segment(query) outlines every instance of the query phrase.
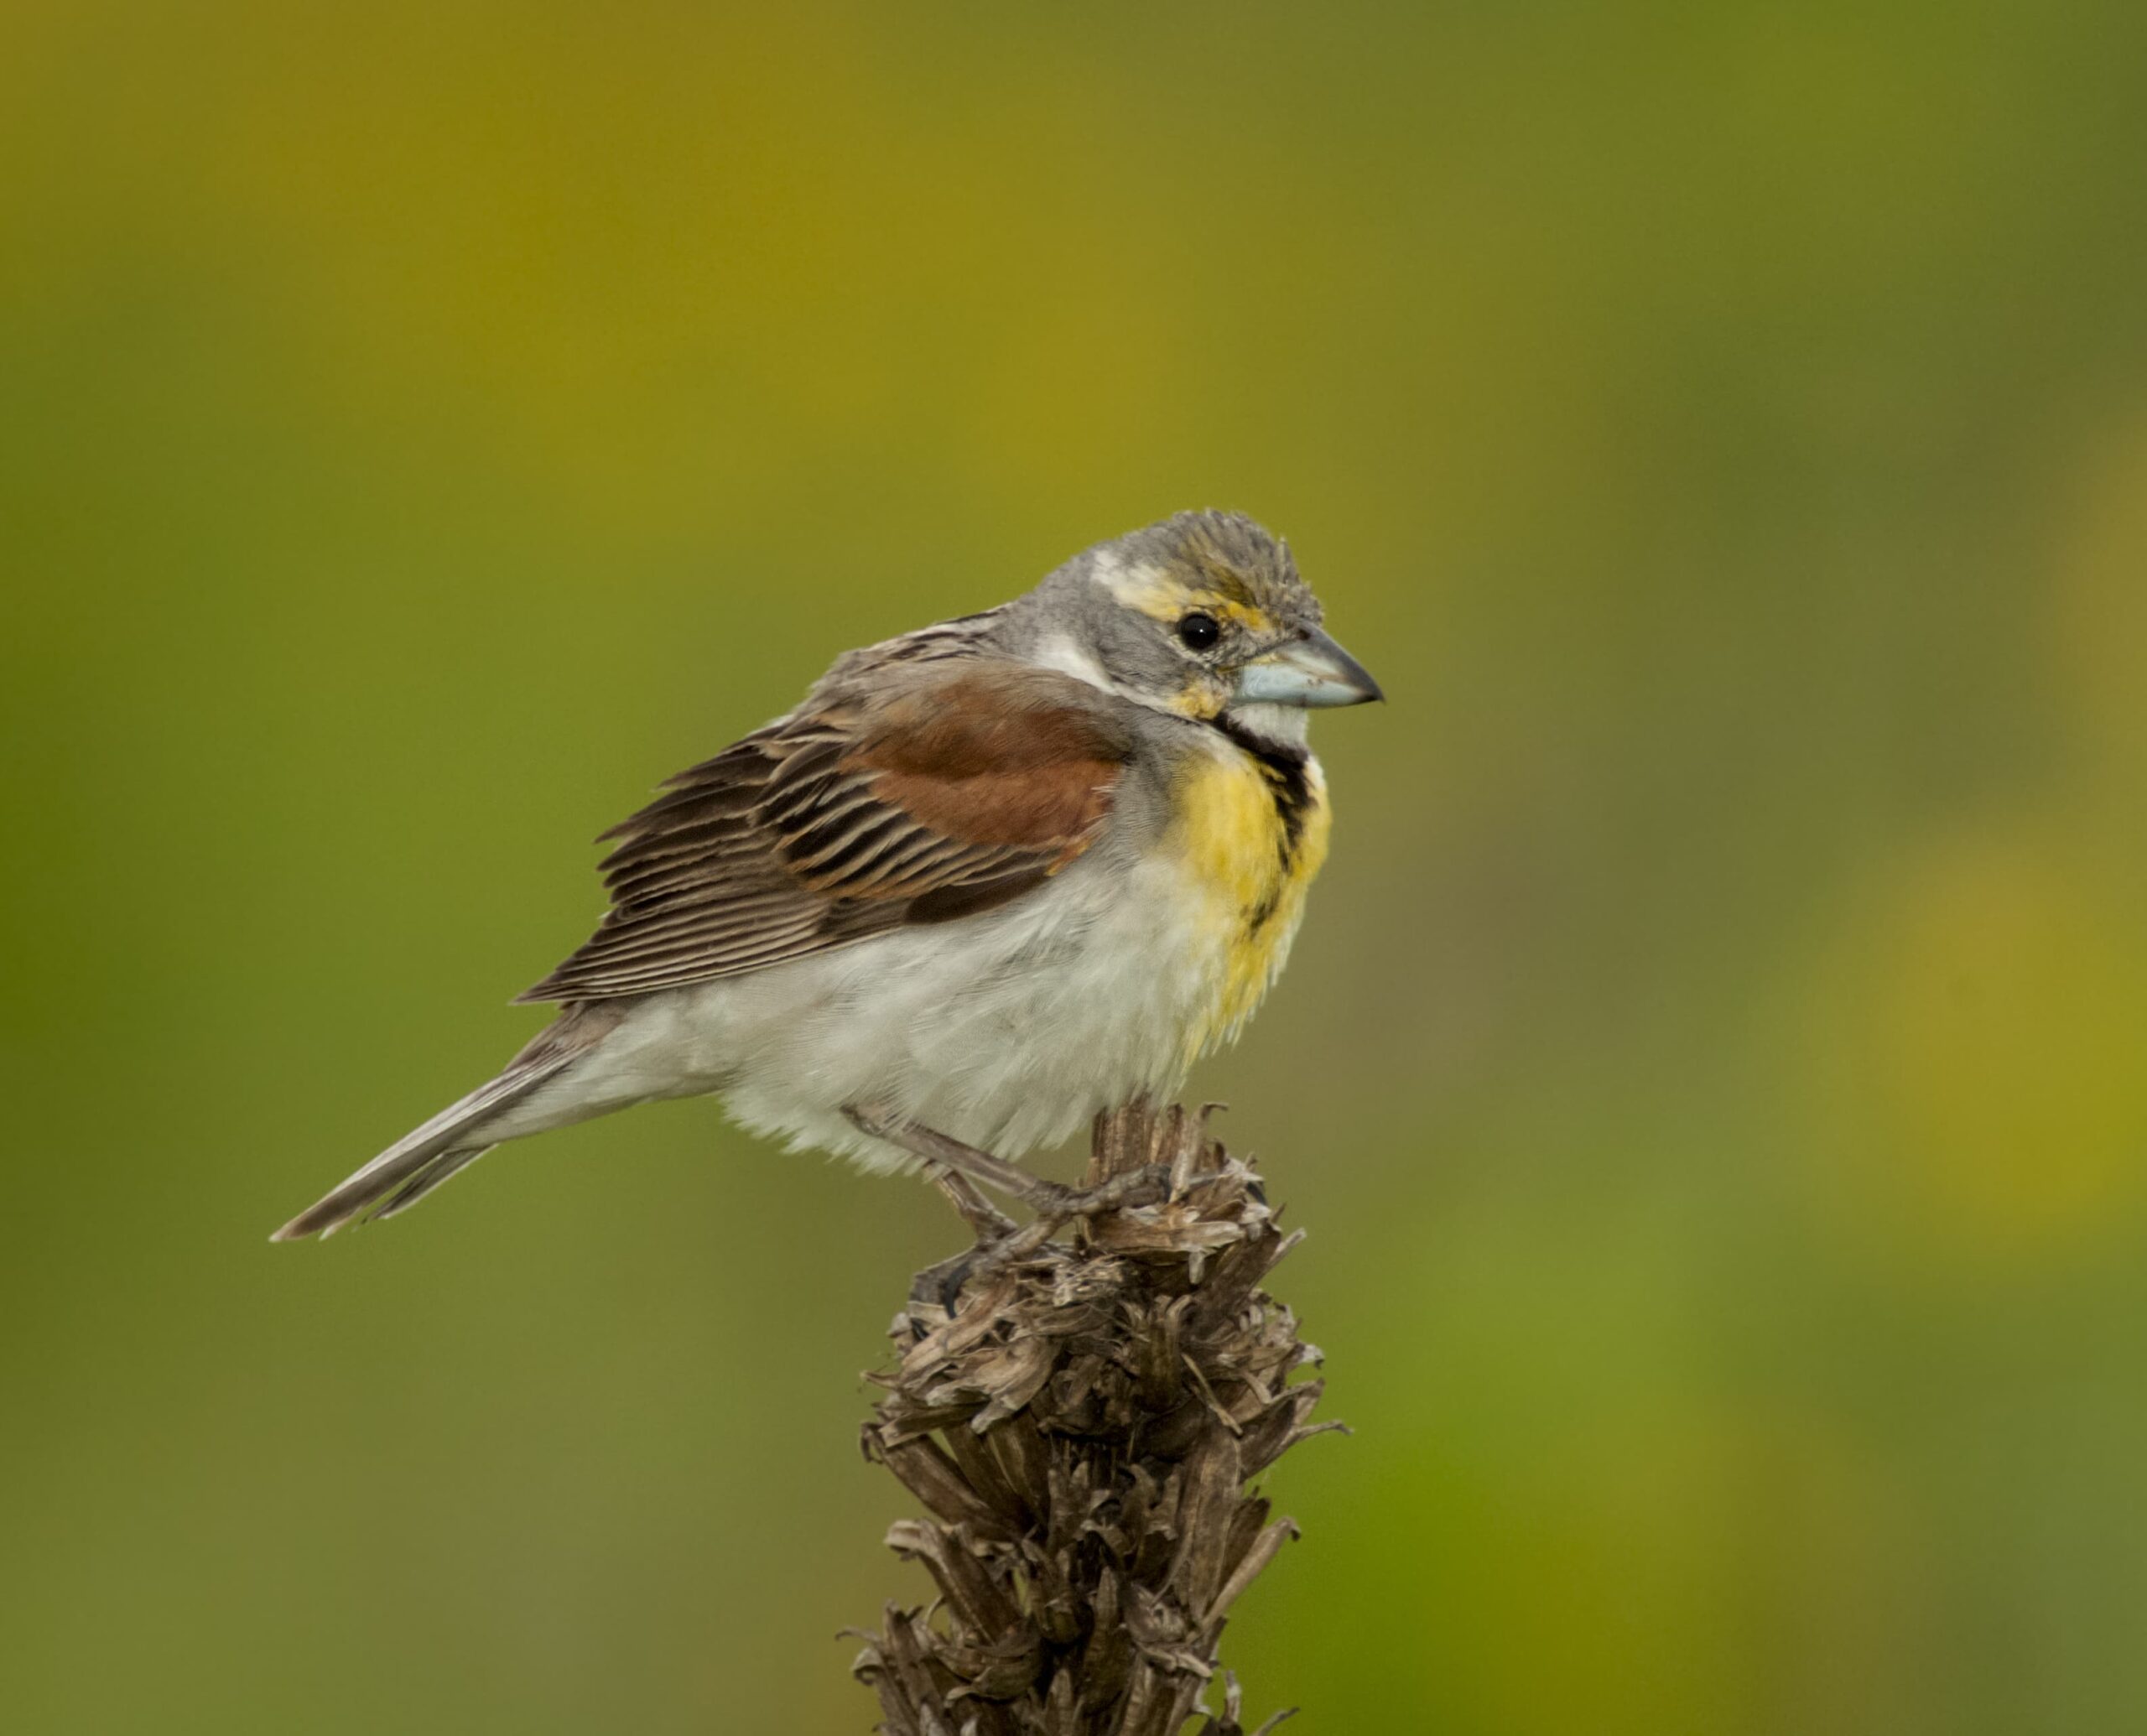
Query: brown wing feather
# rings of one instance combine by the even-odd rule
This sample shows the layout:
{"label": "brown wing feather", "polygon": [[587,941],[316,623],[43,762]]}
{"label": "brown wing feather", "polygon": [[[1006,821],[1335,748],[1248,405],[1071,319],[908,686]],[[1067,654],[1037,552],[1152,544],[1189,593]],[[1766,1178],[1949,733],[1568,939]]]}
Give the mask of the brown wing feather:
{"label": "brown wing feather", "polygon": [[950,921],[999,906],[1038,886],[1087,850],[1102,829],[1132,742],[1099,694],[1066,676],[1013,666],[942,667],[880,692],[824,698],[667,782],[663,795],[604,836],[615,845],[601,864],[612,906],[595,936],[521,1001],[577,1001],[635,995],[761,969],[908,924]]}

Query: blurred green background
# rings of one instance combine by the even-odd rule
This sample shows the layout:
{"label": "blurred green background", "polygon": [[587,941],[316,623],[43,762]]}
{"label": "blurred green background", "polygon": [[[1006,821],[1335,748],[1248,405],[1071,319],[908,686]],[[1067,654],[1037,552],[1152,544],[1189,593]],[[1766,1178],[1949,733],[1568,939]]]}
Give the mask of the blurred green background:
{"label": "blurred green background", "polygon": [[271,1227],[505,1058],[540,1017],[502,1004],[580,939],[600,907],[588,839],[655,782],[782,709],[840,648],[1004,598],[1085,543],[1188,505],[1237,505],[1280,528],[1394,702],[1321,724],[1340,823],[1292,975],[1237,1054],[1198,1077],[1312,1238],[1282,1273],[1357,1433],[1295,1454],[1274,1490],[1307,1531],[1241,1608],[1226,1646],[1262,1709],[1302,1702],[1306,1731],[2090,1733],[2147,1728],[2147,11],[2132,4],[1188,6],[10,3],[0,60],[0,485],[7,1206],[0,1284],[0,1724],[28,1733],[865,1731],[874,1717],[835,1631],[926,1587],[878,1545],[906,1500],[855,1451],[868,1367],[910,1273],[956,1240],[936,1198],[747,1141],[704,1102],[645,1110],[503,1152],[409,1219],[321,1246],[269,1247]]}

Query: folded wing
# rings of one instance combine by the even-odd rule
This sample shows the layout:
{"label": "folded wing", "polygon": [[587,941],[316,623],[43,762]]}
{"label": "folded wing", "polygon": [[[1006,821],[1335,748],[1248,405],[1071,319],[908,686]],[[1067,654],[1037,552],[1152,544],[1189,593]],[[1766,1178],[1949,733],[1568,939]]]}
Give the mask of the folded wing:
{"label": "folded wing", "polygon": [[604,836],[616,845],[601,865],[612,906],[592,938],[520,1001],[580,1001],[637,995],[758,969],[911,924],[951,921],[996,907],[1034,890],[1090,847],[1106,824],[1132,741],[1101,694],[1067,676],[1010,664],[945,668],[906,674],[883,691],[824,696],[667,782],[664,794]]}

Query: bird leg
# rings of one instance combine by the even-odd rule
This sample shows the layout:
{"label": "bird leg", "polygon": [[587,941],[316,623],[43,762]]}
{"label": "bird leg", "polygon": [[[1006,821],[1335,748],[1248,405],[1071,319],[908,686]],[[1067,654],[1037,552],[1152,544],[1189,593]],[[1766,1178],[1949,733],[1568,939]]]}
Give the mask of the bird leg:
{"label": "bird leg", "polygon": [[934,1162],[927,1165],[926,1175],[971,1228],[980,1244],[996,1243],[1012,1234],[1016,1228],[1015,1221],[994,1206],[967,1177]]}
{"label": "bird leg", "polygon": [[[1003,1159],[933,1130],[865,1105],[852,1105],[844,1110],[848,1119],[866,1135],[887,1141],[925,1160],[928,1174],[977,1234],[977,1247],[922,1276],[934,1281],[950,1313],[954,1297],[969,1278],[997,1269],[1039,1250],[1067,1221],[1167,1197],[1170,1185],[1168,1167],[1157,1164],[1125,1172],[1094,1187],[1078,1190],[1031,1174]],[[1033,1223],[1020,1228],[984,1198],[976,1184],[989,1186],[1028,1205],[1037,1214]]]}
{"label": "bird leg", "polygon": [[[990,1153],[924,1126],[867,1106],[853,1105],[845,1109],[845,1116],[865,1134],[897,1146],[923,1159],[930,1167],[969,1183],[980,1183],[1017,1199],[1041,1212],[1057,1203],[1056,1193],[1066,1192]],[[971,1215],[959,1198],[956,1204],[966,1219]]]}

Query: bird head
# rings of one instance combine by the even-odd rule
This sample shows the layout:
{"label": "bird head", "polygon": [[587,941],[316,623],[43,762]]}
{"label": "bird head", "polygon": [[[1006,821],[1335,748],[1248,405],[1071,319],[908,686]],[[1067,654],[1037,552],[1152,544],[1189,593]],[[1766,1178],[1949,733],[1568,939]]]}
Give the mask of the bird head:
{"label": "bird head", "polygon": [[1089,549],[1048,577],[1033,595],[1033,657],[1158,710],[1204,722],[1231,718],[1278,740],[1301,739],[1307,709],[1359,704],[1384,697],[1375,679],[1323,630],[1321,605],[1297,571],[1287,545],[1243,514],[1188,511]]}

